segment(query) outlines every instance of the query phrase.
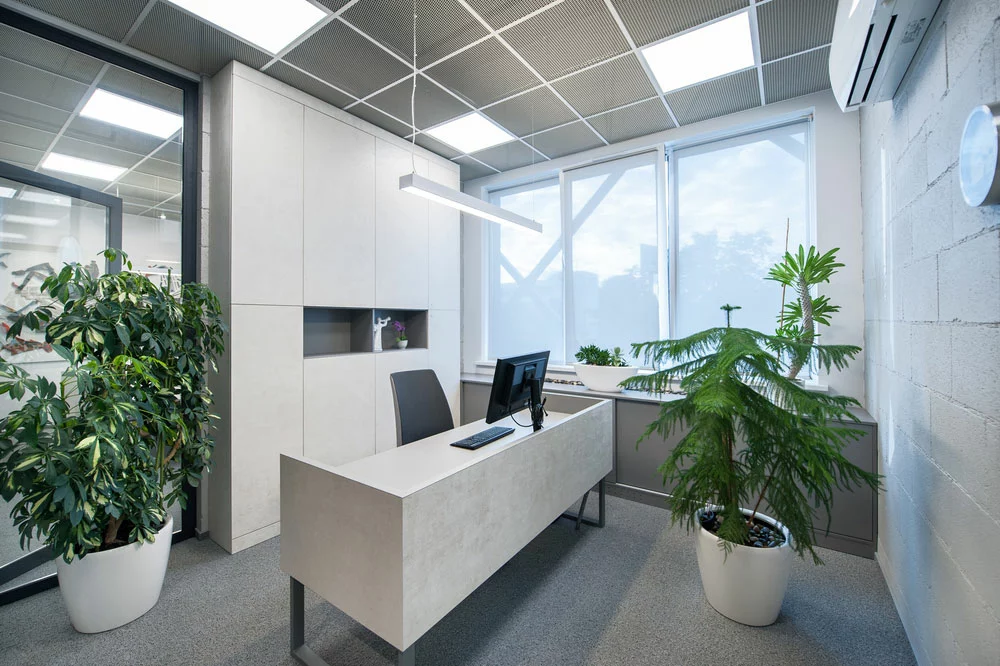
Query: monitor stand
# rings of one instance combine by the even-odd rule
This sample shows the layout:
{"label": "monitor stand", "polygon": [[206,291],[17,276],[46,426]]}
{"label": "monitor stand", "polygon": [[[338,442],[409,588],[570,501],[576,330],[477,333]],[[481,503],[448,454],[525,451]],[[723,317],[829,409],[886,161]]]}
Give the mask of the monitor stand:
{"label": "monitor stand", "polygon": [[546,401],[541,397],[543,380],[540,378],[532,378],[528,380],[530,383],[530,395],[529,410],[531,415],[533,431],[542,430],[545,413],[544,405]]}

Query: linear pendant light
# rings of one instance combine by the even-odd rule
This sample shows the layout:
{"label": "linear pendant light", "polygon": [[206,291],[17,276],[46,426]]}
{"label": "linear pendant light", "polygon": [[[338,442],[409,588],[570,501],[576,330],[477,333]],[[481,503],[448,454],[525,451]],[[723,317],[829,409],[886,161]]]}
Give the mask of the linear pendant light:
{"label": "linear pendant light", "polygon": [[540,223],[474,197],[430,180],[415,173],[411,173],[400,177],[399,185],[400,189],[490,221],[513,223],[540,233],[543,228]]}
{"label": "linear pendant light", "polygon": [[[417,174],[414,162],[410,174],[401,176],[399,182],[399,190],[412,193],[430,200],[489,221],[512,223],[540,233],[544,229],[540,223],[436,182]],[[416,61],[417,57],[416,36],[417,23],[416,0],[413,0],[413,85],[411,93],[411,127],[412,133],[411,162],[415,152],[416,129],[415,124],[415,97],[418,71]]]}

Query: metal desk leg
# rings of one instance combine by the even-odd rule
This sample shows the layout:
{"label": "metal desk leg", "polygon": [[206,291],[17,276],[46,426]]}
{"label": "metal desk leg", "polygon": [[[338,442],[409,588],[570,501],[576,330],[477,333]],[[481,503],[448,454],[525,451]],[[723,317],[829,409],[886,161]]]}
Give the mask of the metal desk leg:
{"label": "metal desk leg", "polygon": [[584,496],[578,513],[567,512],[563,513],[561,517],[575,521],[577,530],[581,524],[603,528],[605,524],[606,492],[606,481],[602,478],[599,482],[598,486],[599,506],[599,516],[597,520],[588,518],[583,515],[587,499],[589,497],[590,489]]}
{"label": "metal desk leg", "polygon": [[[305,644],[304,625],[304,585],[293,577],[290,577],[290,648],[292,656],[299,662],[307,666],[330,666],[327,662],[313,652],[310,647]],[[398,653],[397,666],[415,666],[415,643],[405,650]]]}

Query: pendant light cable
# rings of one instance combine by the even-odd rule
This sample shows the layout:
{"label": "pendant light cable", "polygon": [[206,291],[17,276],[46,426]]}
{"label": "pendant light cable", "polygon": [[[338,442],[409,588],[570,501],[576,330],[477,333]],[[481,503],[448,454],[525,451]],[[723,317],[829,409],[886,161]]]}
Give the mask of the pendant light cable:
{"label": "pendant light cable", "polygon": [[417,0],[413,0],[413,21],[412,48],[413,80],[411,96],[411,170],[415,174],[415,140],[416,136],[415,115],[415,98],[417,82],[417,42],[416,38],[417,24]]}

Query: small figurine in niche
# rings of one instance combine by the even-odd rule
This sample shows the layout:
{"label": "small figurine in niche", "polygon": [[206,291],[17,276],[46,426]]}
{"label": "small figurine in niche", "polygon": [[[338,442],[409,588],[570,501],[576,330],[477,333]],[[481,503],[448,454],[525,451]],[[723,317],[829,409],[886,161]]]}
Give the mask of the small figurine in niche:
{"label": "small figurine in niche", "polygon": [[408,339],[405,332],[406,330],[406,325],[401,321],[397,320],[393,322],[393,328],[396,333],[396,344],[399,349],[405,349],[408,344]]}
{"label": "small figurine in niche", "polygon": [[382,340],[382,329],[390,323],[391,319],[390,317],[377,317],[375,322],[373,325],[373,352],[379,352],[383,351]]}

